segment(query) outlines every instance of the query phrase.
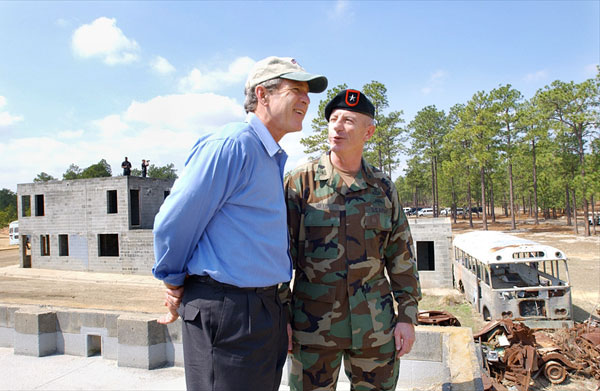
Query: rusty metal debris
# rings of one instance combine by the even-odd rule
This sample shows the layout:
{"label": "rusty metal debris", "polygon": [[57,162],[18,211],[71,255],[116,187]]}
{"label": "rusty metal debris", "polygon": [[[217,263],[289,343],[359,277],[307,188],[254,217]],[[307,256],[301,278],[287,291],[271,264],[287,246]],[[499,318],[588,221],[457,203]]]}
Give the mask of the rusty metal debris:
{"label": "rusty metal debris", "polygon": [[527,391],[532,382],[542,373],[552,384],[559,384],[565,381],[569,375],[575,373],[600,379],[600,329],[596,323],[589,321],[575,325],[574,327],[555,330],[533,330],[522,324],[503,319],[498,321],[491,322],[473,337],[481,348],[484,370],[483,381],[485,390],[502,391],[513,389],[520,391]]}
{"label": "rusty metal debris", "polygon": [[450,326],[461,326],[460,322],[455,316],[448,312],[444,311],[431,310],[429,311],[420,311],[418,314],[418,324],[425,325]]}

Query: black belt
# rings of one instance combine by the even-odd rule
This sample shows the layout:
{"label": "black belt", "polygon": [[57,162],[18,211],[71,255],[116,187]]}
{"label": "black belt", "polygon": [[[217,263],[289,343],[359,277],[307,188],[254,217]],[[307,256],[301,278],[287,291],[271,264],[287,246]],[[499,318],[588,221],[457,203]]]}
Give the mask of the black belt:
{"label": "black belt", "polygon": [[194,282],[205,284],[213,286],[219,287],[230,290],[234,290],[247,292],[266,293],[276,293],[277,289],[277,285],[274,285],[266,287],[238,287],[234,285],[223,283],[216,280],[207,275],[189,275],[188,279]]}

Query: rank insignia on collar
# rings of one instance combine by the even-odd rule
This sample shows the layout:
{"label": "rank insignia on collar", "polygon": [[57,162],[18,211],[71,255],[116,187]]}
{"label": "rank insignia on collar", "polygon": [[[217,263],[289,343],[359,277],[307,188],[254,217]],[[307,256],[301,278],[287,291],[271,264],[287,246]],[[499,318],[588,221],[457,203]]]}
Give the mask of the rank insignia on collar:
{"label": "rank insignia on collar", "polygon": [[346,91],[346,93],[345,102],[348,106],[353,107],[357,105],[359,101],[360,95],[360,91],[354,90],[350,90],[350,89]]}

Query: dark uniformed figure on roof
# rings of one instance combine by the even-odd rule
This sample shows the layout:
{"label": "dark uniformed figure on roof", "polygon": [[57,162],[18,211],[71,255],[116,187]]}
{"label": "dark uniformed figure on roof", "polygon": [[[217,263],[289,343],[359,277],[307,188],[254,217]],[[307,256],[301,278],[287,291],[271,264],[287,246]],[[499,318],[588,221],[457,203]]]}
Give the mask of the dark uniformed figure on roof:
{"label": "dark uniformed figure on roof", "polygon": [[131,172],[131,164],[128,160],[128,157],[125,157],[125,159],[122,163],[121,167],[123,168],[123,175],[125,176],[129,176]]}
{"label": "dark uniformed figure on roof", "polygon": [[[292,365],[289,382],[291,390],[335,390],[342,359],[353,390],[394,390],[398,377],[399,357],[411,350],[415,337],[414,325],[417,321],[418,301],[421,296],[411,234],[393,182],[382,172],[366,162],[362,157],[364,143],[374,134],[374,105],[360,91],[347,89],[340,92],[325,108],[325,117],[328,121],[328,138],[331,149],[319,158],[293,170],[285,181],[290,237],[290,249],[295,270],[294,289],[282,285],[280,293],[290,308],[292,336]],[[399,310],[394,312],[394,299]]]}

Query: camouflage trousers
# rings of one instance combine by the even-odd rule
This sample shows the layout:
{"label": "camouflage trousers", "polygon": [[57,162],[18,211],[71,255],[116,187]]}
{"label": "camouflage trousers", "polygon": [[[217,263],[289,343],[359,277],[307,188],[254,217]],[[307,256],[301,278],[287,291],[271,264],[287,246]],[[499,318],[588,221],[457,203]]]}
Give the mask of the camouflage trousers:
{"label": "camouflage trousers", "polygon": [[351,380],[352,390],[359,391],[374,390],[383,391],[395,389],[398,377],[400,360],[396,356],[393,338],[390,343],[378,347],[366,349],[335,349],[294,344],[293,353],[291,359],[292,364],[289,379],[290,391],[299,391],[316,390],[320,391],[335,390],[341,365],[342,359],[344,360],[344,366],[347,377]]}

